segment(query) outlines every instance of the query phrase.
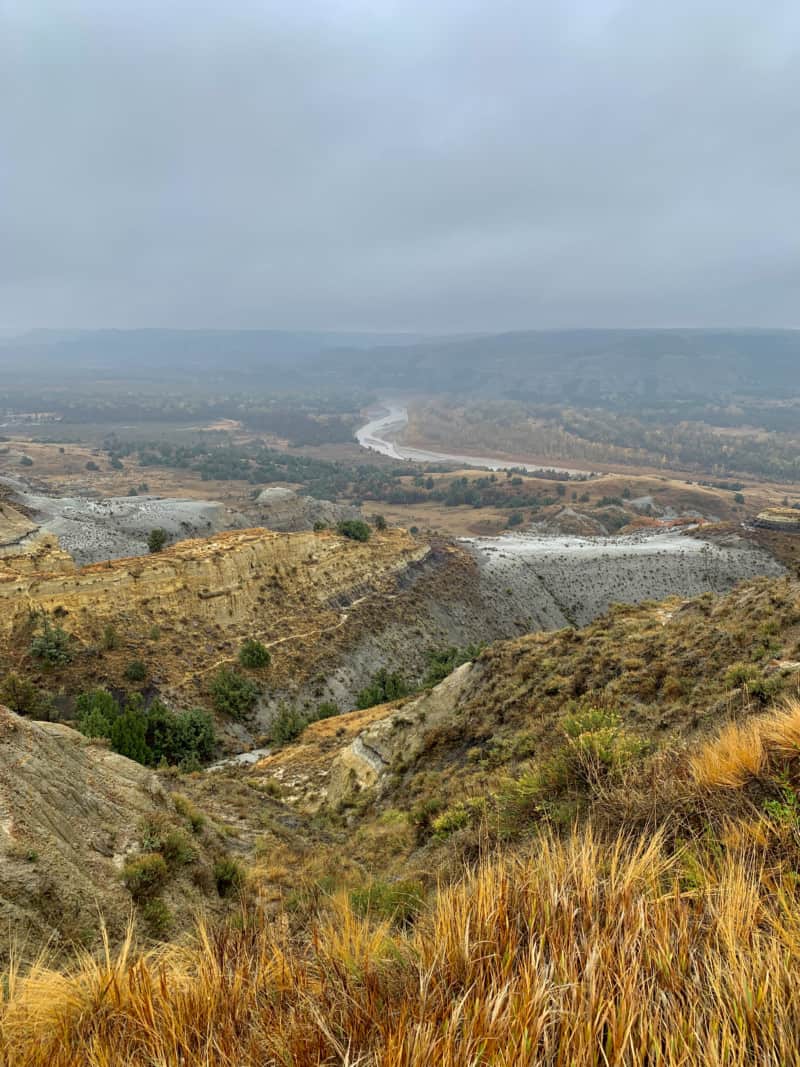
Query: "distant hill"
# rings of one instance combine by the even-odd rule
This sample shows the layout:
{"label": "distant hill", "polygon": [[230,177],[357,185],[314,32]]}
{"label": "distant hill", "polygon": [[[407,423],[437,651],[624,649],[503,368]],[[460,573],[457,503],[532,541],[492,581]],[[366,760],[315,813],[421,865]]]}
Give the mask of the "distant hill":
{"label": "distant hill", "polygon": [[200,375],[195,384],[212,386],[245,380],[287,388],[309,388],[320,384],[380,390],[447,392],[501,396],[540,402],[595,403],[601,400],[664,400],[730,397],[734,395],[777,397],[793,394],[800,364],[800,330],[651,329],[592,329],[535,331],[432,338],[417,334],[256,330],[141,330],[32,331],[14,337],[0,336],[0,364],[5,371],[31,377],[44,374],[68,378],[95,376],[168,380]]}
{"label": "distant hill", "polygon": [[420,334],[400,334],[258,330],[103,329],[99,330],[33,330],[12,336],[0,336],[0,367],[29,376],[44,372],[68,378],[99,374],[129,379],[138,377],[161,378],[197,373],[229,379],[231,375],[257,376],[279,371],[292,382],[302,382],[301,365],[318,360],[324,362],[333,350],[344,349],[354,352],[380,345],[382,349],[398,344],[407,345],[423,339]]}
{"label": "distant hill", "polygon": [[636,330],[588,329],[517,332],[458,339],[446,339],[341,353],[337,365],[338,373],[356,378],[367,387],[502,395],[541,401],[594,402],[602,398],[638,396],[647,400],[728,396],[734,394],[778,396],[794,394],[800,362],[800,330]]}

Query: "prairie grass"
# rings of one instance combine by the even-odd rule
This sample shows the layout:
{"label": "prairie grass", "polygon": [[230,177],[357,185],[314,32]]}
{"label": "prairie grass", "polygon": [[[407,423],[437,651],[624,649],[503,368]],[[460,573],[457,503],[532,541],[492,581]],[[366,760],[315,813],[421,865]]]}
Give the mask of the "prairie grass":
{"label": "prairie grass", "polygon": [[367,1067],[470,1067],[474,1065],[704,1065],[787,1064],[800,1062],[800,1002],[795,994],[800,955],[800,916],[795,893],[758,861],[757,834],[746,835],[738,848],[692,855],[704,873],[687,888],[685,856],[665,849],[660,835],[602,841],[586,828],[564,840],[545,834],[525,853],[492,858],[440,893],[409,930],[356,914],[345,896],[331,897],[304,939],[295,941],[284,924],[245,914],[235,926],[199,926],[191,943],[137,955],[129,939],[118,953],[79,958],[71,970],[59,973],[40,963],[24,976],[11,973],[2,1007],[0,1057],[10,1067],[155,1067],[243,1067],[345,1065]]}
{"label": "prairie grass", "polygon": [[738,789],[754,780],[790,770],[792,764],[800,764],[800,701],[790,701],[768,713],[726,725],[713,740],[702,746],[691,760],[692,771],[699,785],[714,789],[724,788]]}
{"label": "prairie grass", "polygon": [[499,846],[427,899],[417,894],[413,909],[398,922],[391,885],[372,887],[367,898],[342,891],[319,896],[310,920],[297,927],[282,912],[271,918],[245,906],[233,923],[200,922],[190,940],[139,952],[130,936],[120,949],[77,956],[70,968],[56,970],[43,958],[27,969],[13,966],[0,987],[0,1063],[5,1067],[375,1067],[614,1067],[767,1067],[800,1063],[800,999],[795,995],[800,959],[800,807],[794,785],[800,748],[800,704],[731,724],[693,753],[681,748],[623,768],[627,777],[596,779],[597,793],[586,817],[561,834],[539,823],[524,844]]}

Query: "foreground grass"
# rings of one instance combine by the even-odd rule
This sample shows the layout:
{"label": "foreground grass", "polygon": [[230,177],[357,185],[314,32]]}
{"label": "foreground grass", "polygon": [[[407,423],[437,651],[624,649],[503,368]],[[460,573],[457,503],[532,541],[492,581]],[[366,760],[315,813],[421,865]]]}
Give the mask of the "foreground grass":
{"label": "foreground grass", "polygon": [[800,1063],[800,1000],[795,993],[800,964],[800,816],[792,783],[800,748],[800,706],[730,727],[684,762],[683,793],[718,814],[728,796],[734,818],[715,817],[702,832],[682,844],[667,826],[603,836],[589,823],[561,838],[546,830],[513,853],[493,854],[436,895],[407,929],[356,913],[345,896],[329,898],[302,935],[246,912],[234,926],[199,926],[193,941],[138,955],[130,942],[99,961],[85,955],[68,971],[49,970],[45,963],[9,976],[0,1008],[0,1063],[23,1067],[173,1067],[200,1064],[210,1067],[319,1067],[323,1065],[422,1067],[554,1065],[778,1065]]}
{"label": "foreground grass", "polygon": [[12,977],[1,1020],[4,1063],[47,1067],[204,1064],[228,1067],[339,1064],[463,1067],[474,1064],[784,1064],[800,1062],[800,1002],[795,995],[800,955],[800,915],[794,894],[765,874],[754,857],[740,852],[709,864],[700,883],[687,888],[679,857],[666,855],[657,836],[634,846],[620,838],[609,847],[587,832],[562,843],[548,836],[540,841],[535,855],[490,861],[444,892],[408,935],[356,917],[342,901],[337,901],[300,946],[278,928],[247,919],[239,929],[199,929],[194,944],[136,957],[129,947],[99,963],[85,958],[68,974],[37,967],[25,979]]}

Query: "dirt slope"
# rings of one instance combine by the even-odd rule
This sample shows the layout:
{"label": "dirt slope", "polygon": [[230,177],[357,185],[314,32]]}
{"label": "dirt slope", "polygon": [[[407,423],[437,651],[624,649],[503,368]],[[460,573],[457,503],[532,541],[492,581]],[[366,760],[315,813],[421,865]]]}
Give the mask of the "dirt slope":
{"label": "dirt slope", "polygon": [[[89,946],[98,944],[101,912],[114,939],[121,935],[133,907],[132,897],[123,883],[124,864],[143,851],[143,833],[148,821],[181,832],[182,820],[169,793],[152,771],[104,748],[63,725],[28,721],[0,706],[0,960],[6,959],[13,943],[29,956],[47,943],[56,952],[74,942]],[[186,877],[190,869],[194,875],[206,864],[213,839],[193,838],[194,860],[165,887],[165,901],[173,911],[177,929],[190,918],[191,909],[210,900],[199,886],[202,880]]]}

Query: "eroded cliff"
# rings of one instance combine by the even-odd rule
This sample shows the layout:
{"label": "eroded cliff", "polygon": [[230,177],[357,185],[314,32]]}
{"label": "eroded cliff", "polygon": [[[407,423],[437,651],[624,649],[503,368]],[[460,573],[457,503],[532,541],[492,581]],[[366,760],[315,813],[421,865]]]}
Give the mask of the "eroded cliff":
{"label": "eroded cliff", "polygon": [[208,683],[214,670],[235,660],[242,639],[253,637],[263,642],[273,655],[261,708],[265,714],[282,698],[299,694],[310,701],[332,695],[346,704],[380,664],[379,649],[383,645],[391,662],[410,622],[421,622],[418,634],[404,642],[421,663],[426,649],[448,638],[424,611],[441,611],[448,594],[456,598],[465,617],[470,617],[469,584],[475,568],[462,550],[442,544],[435,547],[397,528],[375,533],[367,544],[328,532],[284,534],[253,528],[183,542],[156,554],[88,566],[66,573],[48,570],[33,573],[9,560],[0,560],[0,650],[10,662],[37,671],[29,653],[32,621],[43,612],[69,632],[74,653],[71,663],[58,670],[57,683],[77,692],[93,684],[124,685],[124,667],[135,657],[145,662],[150,685],[181,702],[208,702]]}

